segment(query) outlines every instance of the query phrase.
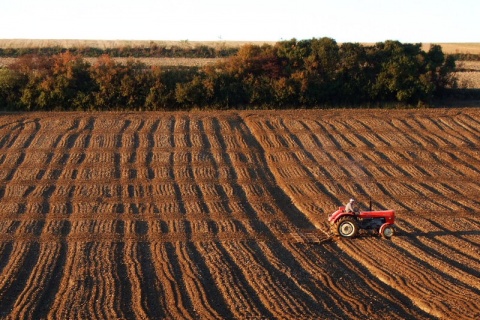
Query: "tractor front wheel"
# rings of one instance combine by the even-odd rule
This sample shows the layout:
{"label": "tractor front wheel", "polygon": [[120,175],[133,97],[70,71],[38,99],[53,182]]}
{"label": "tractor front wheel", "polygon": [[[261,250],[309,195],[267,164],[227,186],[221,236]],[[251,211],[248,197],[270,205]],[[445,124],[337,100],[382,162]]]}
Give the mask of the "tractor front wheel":
{"label": "tractor front wheel", "polygon": [[359,227],[357,222],[354,218],[350,217],[345,217],[341,219],[340,219],[337,224],[337,233],[341,236],[345,238],[351,238],[355,237],[358,233]]}
{"label": "tractor front wheel", "polygon": [[385,225],[380,228],[380,233],[384,238],[389,239],[395,234],[395,230],[393,226],[391,225]]}

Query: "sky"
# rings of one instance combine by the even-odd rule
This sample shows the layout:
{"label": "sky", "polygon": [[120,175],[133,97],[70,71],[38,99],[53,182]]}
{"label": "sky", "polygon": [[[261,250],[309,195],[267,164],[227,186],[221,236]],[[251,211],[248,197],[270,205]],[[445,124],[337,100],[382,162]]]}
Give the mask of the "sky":
{"label": "sky", "polygon": [[333,38],[338,42],[378,42],[390,40],[413,43],[480,42],[480,0],[474,0],[275,0],[115,0],[0,0],[0,39],[63,39],[108,40],[245,41],[280,41],[294,38],[298,40],[325,37]]}

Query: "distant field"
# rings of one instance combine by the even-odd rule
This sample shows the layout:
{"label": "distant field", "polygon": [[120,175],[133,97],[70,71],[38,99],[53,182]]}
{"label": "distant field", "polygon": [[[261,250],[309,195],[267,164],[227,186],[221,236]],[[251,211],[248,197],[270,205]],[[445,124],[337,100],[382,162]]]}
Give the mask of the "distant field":
{"label": "distant field", "polygon": [[[451,54],[454,53],[463,53],[476,54],[480,54],[480,43],[440,43],[438,44],[442,46],[443,52]],[[428,49],[430,45],[429,43],[425,43],[427,44],[423,44],[424,48]]]}
{"label": "distant field", "polygon": [[[0,48],[17,48],[40,47],[47,47],[58,46],[66,48],[79,47],[112,48],[127,46],[134,47],[147,47],[153,44],[160,46],[166,46],[195,47],[204,45],[212,47],[239,47],[247,43],[260,44],[274,44],[274,41],[191,41],[187,40],[175,41],[163,41],[159,40],[151,41],[146,40],[142,41],[134,40],[72,40],[34,39],[0,39]],[[480,54],[480,43],[436,43],[442,46],[444,53],[461,53]],[[426,51],[430,47],[431,43],[423,43],[423,47]]]}
{"label": "distant field", "polygon": [[91,47],[104,49],[109,48],[128,47],[148,47],[152,45],[171,47],[171,46],[186,47],[190,47],[207,46],[216,48],[219,47],[239,47],[248,43],[261,44],[267,43],[272,44],[276,42],[250,41],[191,41],[187,40],[175,41],[161,41],[157,40],[153,41],[125,40],[63,40],[41,39],[0,39],[0,48],[8,48],[51,47],[58,46],[66,48],[83,47]]}

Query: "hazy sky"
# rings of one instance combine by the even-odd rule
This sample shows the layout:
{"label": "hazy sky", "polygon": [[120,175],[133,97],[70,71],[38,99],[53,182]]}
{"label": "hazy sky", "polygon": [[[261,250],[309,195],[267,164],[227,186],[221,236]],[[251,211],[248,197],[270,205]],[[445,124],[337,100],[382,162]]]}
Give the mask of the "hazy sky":
{"label": "hazy sky", "polygon": [[28,39],[93,39],[122,40],[189,40],[193,41],[214,40],[276,41],[294,38],[301,39],[317,38],[327,36],[339,42],[373,42],[389,40],[398,40],[402,42],[480,42],[480,0],[288,0],[144,0],[127,1],[119,0],[0,0],[0,38],[5,39],[23,38]]}

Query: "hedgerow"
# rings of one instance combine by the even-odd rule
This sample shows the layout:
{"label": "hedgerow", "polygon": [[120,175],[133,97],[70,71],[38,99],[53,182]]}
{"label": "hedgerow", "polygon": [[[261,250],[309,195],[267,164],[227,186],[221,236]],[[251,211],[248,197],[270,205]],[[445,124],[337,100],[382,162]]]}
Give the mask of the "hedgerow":
{"label": "hedgerow", "polygon": [[140,46],[130,47],[130,46],[114,48],[81,47],[65,48],[59,46],[47,47],[7,48],[0,48],[0,57],[20,57],[26,55],[31,55],[50,56],[64,53],[68,51],[76,55],[80,55],[84,57],[99,57],[103,55],[108,55],[112,57],[135,57],[178,58],[221,58],[234,55],[238,52],[238,48],[234,47],[211,47],[203,45],[193,47],[185,46],[162,46],[155,43],[150,46]]}
{"label": "hedgerow", "polygon": [[[421,44],[404,44],[397,41],[388,41],[369,46],[352,43],[337,44],[332,38],[313,39],[307,40],[291,40],[279,42],[274,45],[243,45],[236,54],[215,64],[202,67],[167,67],[149,66],[132,58],[125,64],[117,62],[108,54],[101,55],[94,64],[90,64],[75,50],[60,52],[52,55],[38,54],[29,54],[19,57],[16,62],[0,70],[0,107],[9,110],[174,110],[197,108],[285,108],[347,105],[352,106],[398,103],[413,105],[425,105],[449,88],[454,88],[456,83],[453,73],[455,66],[454,58],[443,53],[440,46],[433,44],[427,53],[421,49]],[[204,48],[206,56],[210,54],[208,48]]]}

